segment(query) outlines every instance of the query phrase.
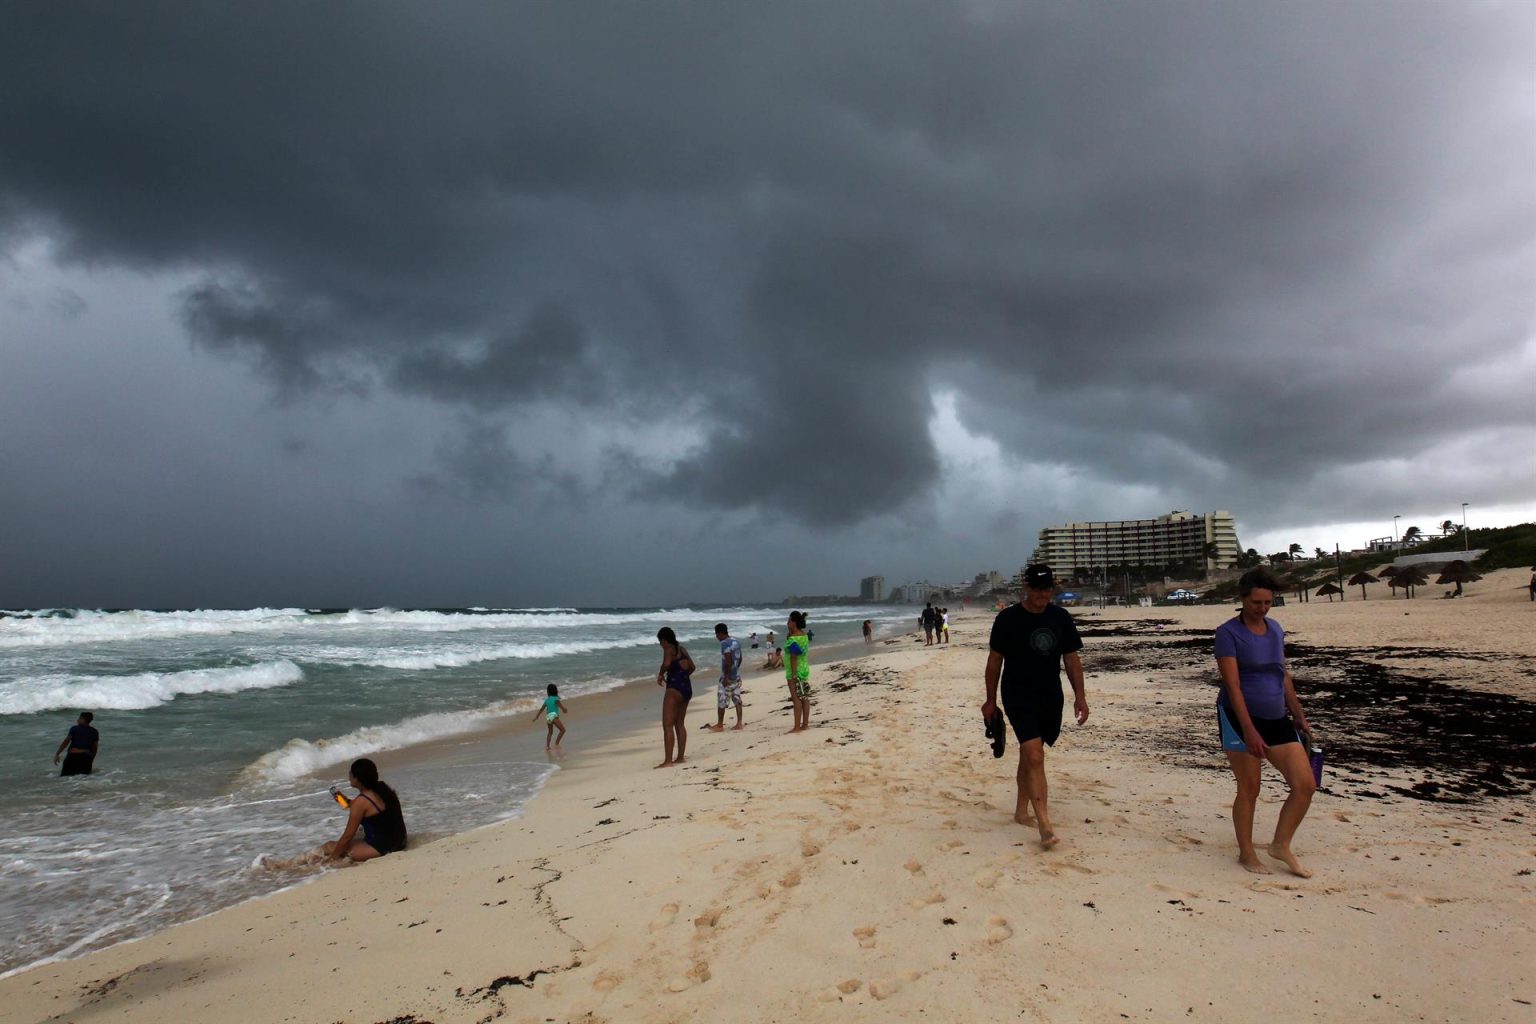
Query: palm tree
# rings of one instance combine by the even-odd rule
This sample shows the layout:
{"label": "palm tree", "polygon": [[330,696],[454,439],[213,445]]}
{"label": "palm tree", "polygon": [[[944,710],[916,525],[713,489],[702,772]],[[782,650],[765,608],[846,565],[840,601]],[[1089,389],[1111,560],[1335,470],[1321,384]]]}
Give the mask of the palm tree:
{"label": "palm tree", "polygon": [[1323,548],[1319,546],[1320,547],[1315,547],[1315,558],[1320,561],[1326,558],[1327,554]]}
{"label": "palm tree", "polygon": [[1297,555],[1301,554],[1304,550],[1301,544],[1297,543],[1293,543],[1288,546],[1287,553],[1289,560],[1294,561]]}
{"label": "palm tree", "polygon": [[1255,548],[1250,548],[1240,555],[1237,563],[1239,568],[1252,568],[1260,565],[1263,560]]}
{"label": "palm tree", "polygon": [[1448,519],[1443,521],[1439,524],[1443,536],[1457,532],[1457,525],[1452,520]]}
{"label": "palm tree", "polygon": [[1403,531],[1402,540],[1405,543],[1418,538],[1422,531],[1418,526],[1410,526]]}
{"label": "palm tree", "polygon": [[1216,558],[1218,554],[1218,545],[1213,541],[1204,543],[1202,550],[1202,559],[1204,567],[1204,577],[1208,579],[1210,572],[1211,564]]}

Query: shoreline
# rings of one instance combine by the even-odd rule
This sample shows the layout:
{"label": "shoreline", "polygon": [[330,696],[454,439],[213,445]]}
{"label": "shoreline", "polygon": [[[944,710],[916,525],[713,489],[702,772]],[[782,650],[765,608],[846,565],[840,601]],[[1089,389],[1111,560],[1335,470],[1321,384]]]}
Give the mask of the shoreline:
{"label": "shoreline", "polygon": [[[506,816],[456,831],[413,831],[410,850],[424,850],[452,837],[471,834],[519,820],[562,768],[561,761],[571,753],[569,747],[554,754],[537,746],[537,731],[544,723],[530,719],[538,700],[529,696],[527,710],[494,716],[481,726],[363,755],[380,760],[386,780],[390,771],[473,769],[460,763],[467,754],[473,760],[497,759],[527,762],[547,761],[550,771]],[[651,676],[626,679],[611,687],[575,697],[571,702],[582,728],[577,743],[597,747],[656,726],[658,700]],[[49,965],[68,963],[128,944],[151,939],[171,929],[303,888],[326,879],[341,867],[296,872],[281,885],[168,922],[142,934],[133,934],[132,922],[152,914],[157,907],[146,908],[125,921],[106,924],[97,934],[124,932],[126,936],[96,948],[90,936],[75,941],[68,949],[0,971],[0,982]],[[749,722],[756,692],[764,718],[773,705],[762,697],[783,684],[780,670],[743,668]],[[862,640],[825,645],[839,654],[822,669],[869,655]],[[350,756],[314,769],[302,777],[323,785],[335,781],[336,771]],[[714,681],[696,685],[694,703],[704,715],[700,697],[707,697],[708,712],[714,712]],[[695,676],[707,676],[709,662],[701,661]],[[691,725],[690,741],[704,729]],[[300,855],[301,850],[282,853],[278,859]]]}
{"label": "shoreline", "polygon": [[[746,731],[690,737],[690,764],[652,772],[659,742],[648,723],[572,755],[521,816],[80,958],[35,968],[0,983],[17,1020],[165,1020],[259,1004],[265,1021],[340,1022],[783,1020],[1016,1019],[1258,1020],[1255,1008],[1287,1005],[1316,1020],[1522,1020],[1536,994],[1532,976],[1535,837],[1527,799],[1490,798],[1463,805],[1401,794],[1378,798],[1337,763],[1297,842],[1317,877],[1249,876],[1236,865],[1227,815],[1232,785],[1212,748],[1201,637],[1231,610],[1210,607],[1083,613],[1092,718],[1081,729],[1070,725],[1048,761],[1060,848],[1044,853],[1012,822],[1012,756],[995,762],[975,722],[989,611],[961,616],[950,647],[925,648],[908,634],[836,669],[817,664],[812,732],[782,736],[788,717],[766,692]],[[1310,645],[1389,644],[1381,663],[1422,674],[1427,662],[1458,687],[1491,686],[1532,698],[1536,651],[1521,602],[1382,607],[1290,606],[1275,613],[1289,634]],[[1271,774],[1261,795],[1259,829],[1270,826],[1281,793]],[[1426,970],[1426,963],[1473,948],[1452,974]],[[1331,698],[1308,711],[1327,736]],[[336,980],[374,978],[361,989]]]}

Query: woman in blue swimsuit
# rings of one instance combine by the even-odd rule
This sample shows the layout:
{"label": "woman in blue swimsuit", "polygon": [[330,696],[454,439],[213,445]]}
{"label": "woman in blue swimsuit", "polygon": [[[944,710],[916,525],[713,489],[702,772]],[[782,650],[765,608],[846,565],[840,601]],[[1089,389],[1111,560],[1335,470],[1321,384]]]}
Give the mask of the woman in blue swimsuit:
{"label": "woman in blue swimsuit", "polygon": [[664,742],[664,761],[655,767],[666,767],[684,763],[687,735],[685,723],[686,708],[692,696],[691,676],[696,666],[686,650],[678,642],[674,632],[670,627],[662,627],[656,635],[663,652],[663,660],[657,675],[657,685],[665,687],[662,715]]}
{"label": "woman in blue swimsuit", "polygon": [[[350,767],[350,784],[360,792],[348,805],[348,820],[340,839],[326,843],[322,849],[325,857],[335,859],[347,857],[356,862],[372,859],[406,849],[407,834],[399,799],[394,790],[379,779],[377,766],[369,759],[357,759]],[[355,837],[360,828],[363,834],[361,838]]]}

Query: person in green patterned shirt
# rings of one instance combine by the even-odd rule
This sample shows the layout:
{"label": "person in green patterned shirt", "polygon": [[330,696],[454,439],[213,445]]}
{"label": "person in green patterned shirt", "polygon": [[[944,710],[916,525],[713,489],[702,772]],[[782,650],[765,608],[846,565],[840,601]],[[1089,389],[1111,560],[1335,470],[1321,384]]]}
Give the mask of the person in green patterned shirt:
{"label": "person in green patterned shirt", "polygon": [[783,647],[783,663],[794,712],[794,725],[790,733],[809,729],[810,685],[809,641],[806,635],[806,616],[801,611],[791,611],[788,621],[788,632]]}

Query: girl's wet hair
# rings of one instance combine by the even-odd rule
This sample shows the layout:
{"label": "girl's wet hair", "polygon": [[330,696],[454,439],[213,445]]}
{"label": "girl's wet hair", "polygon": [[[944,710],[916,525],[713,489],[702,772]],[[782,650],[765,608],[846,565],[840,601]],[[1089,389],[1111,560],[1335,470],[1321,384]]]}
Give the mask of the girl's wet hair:
{"label": "girl's wet hair", "polygon": [[789,618],[796,626],[802,630],[806,628],[807,618],[803,612],[797,610],[790,613]]}
{"label": "girl's wet hair", "polygon": [[675,634],[671,627],[663,627],[659,629],[656,635],[658,640],[669,645],[676,646],[678,642]]}
{"label": "girl's wet hair", "polygon": [[1262,568],[1254,568],[1243,574],[1239,579],[1238,590],[1240,597],[1247,598],[1254,589],[1267,589],[1273,592],[1278,592],[1281,588],[1272,573]]}
{"label": "girl's wet hair", "polygon": [[547,694],[551,696],[558,695],[558,689],[556,684],[550,683],[547,687]]}
{"label": "girl's wet hair", "polygon": [[380,780],[377,765],[370,759],[362,758],[354,761],[348,770],[361,789],[372,791],[384,797],[385,803],[384,810],[399,806],[398,796],[392,788]]}

